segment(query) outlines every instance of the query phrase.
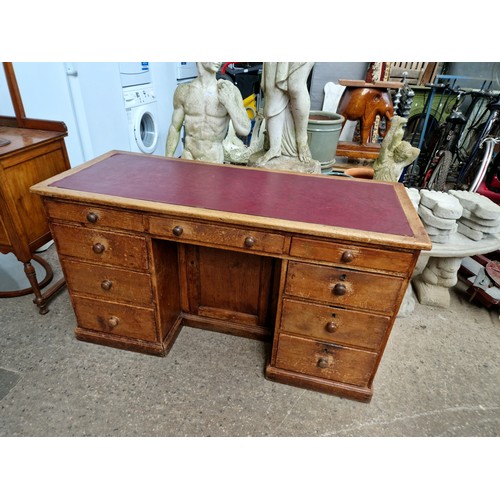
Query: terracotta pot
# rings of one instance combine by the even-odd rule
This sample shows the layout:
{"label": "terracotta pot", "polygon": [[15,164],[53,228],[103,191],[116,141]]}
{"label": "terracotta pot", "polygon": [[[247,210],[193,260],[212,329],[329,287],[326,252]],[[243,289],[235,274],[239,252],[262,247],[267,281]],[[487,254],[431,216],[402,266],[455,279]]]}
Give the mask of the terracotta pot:
{"label": "terracotta pot", "polygon": [[344,171],[346,174],[356,178],[373,179],[374,175],[374,171],[372,167],[353,167]]}

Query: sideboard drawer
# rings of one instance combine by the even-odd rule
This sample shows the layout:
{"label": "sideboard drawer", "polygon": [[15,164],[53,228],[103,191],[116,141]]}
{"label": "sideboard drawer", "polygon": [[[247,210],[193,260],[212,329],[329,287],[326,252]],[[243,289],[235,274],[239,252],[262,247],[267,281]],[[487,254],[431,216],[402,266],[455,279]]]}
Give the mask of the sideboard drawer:
{"label": "sideboard drawer", "polygon": [[327,241],[315,240],[293,236],[290,251],[290,255],[296,257],[329,262],[341,265],[348,265],[351,267],[372,269],[402,273],[406,274],[413,259],[413,254],[409,252],[399,252],[366,247]]}
{"label": "sideboard drawer", "polygon": [[329,342],[337,342],[363,348],[378,350],[384,340],[390,321],[389,317],[345,309],[318,305],[284,298],[281,322],[281,329],[288,332],[302,335]]}
{"label": "sideboard drawer", "polygon": [[52,223],[51,227],[59,253],[66,256],[129,268],[144,270],[148,268],[148,263],[146,245],[144,238],[106,231],[100,231],[83,228],[76,226],[68,226]]}
{"label": "sideboard drawer", "polygon": [[129,212],[100,207],[60,202],[49,200],[45,200],[45,207],[49,218],[80,223],[92,227],[99,228],[104,227],[136,231],[140,232],[144,231],[144,226],[143,215]]}
{"label": "sideboard drawer", "polygon": [[206,244],[213,244],[236,249],[249,250],[273,254],[282,254],[284,245],[285,239],[282,235],[258,231],[251,229],[246,229],[229,227],[212,224],[207,224],[169,218],[151,217],[149,225],[150,234],[157,236],[184,242]]}
{"label": "sideboard drawer", "polygon": [[149,274],[106,266],[102,266],[65,259],[61,259],[61,263],[64,269],[69,289],[78,294],[92,295],[107,300],[132,302],[138,305],[151,306],[153,294]]}
{"label": "sideboard drawer", "polygon": [[334,345],[296,337],[282,333],[279,339],[276,362],[278,368],[359,386],[367,386],[376,364],[377,355],[371,352]]}
{"label": "sideboard drawer", "polygon": [[78,324],[81,328],[119,336],[148,341],[157,341],[154,314],[152,309],[137,307],[98,300],[95,300],[73,295],[72,300]]}
{"label": "sideboard drawer", "polygon": [[285,293],[292,296],[316,300],[325,301],[334,305],[351,306],[374,311],[393,313],[397,302],[400,290],[403,284],[403,279],[399,278],[374,274],[346,269],[294,262],[289,262],[285,288]]}

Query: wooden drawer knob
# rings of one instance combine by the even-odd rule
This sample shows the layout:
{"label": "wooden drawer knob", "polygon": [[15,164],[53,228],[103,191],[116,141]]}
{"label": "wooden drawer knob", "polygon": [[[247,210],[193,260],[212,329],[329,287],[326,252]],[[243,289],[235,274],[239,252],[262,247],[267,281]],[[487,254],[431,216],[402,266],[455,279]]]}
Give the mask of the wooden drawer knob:
{"label": "wooden drawer knob", "polygon": [[351,262],[354,260],[354,255],[352,251],[344,251],[341,257],[341,261],[346,263]]}
{"label": "wooden drawer knob", "polygon": [[317,366],[320,368],[327,368],[328,366],[328,359],[326,358],[319,358],[318,363],[317,361]]}
{"label": "wooden drawer knob", "polygon": [[113,284],[111,280],[103,280],[101,284],[101,288],[106,291],[108,291],[112,288],[112,284]]}
{"label": "wooden drawer knob", "polygon": [[245,238],[244,245],[245,247],[249,248],[253,247],[256,241],[254,237],[252,236],[250,236]]}
{"label": "wooden drawer knob", "polygon": [[99,220],[99,216],[95,213],[91,212],[89,212],[86,217],[87,221],[91,223],[95,223]]}
{"label": "wooden drawer knob", "polygon": [[334,333],[337,329],[337,325],[336,323],[332,321],[333,322],[328,322],[325,326],[325,330],[330,333]]}
{"label": "wooden drawer knob", "polygon": [[183,233],[183,228],[180,226],[175,226],[172,231],[175,236],[181,236]]}
{"label": "wooden drawer knob", "polygon": [[347,291],[347,289],[345,285],[339,283],[334,286],[333,291],[334,295],[340,296],[345,295],[345,294]]}
{"label": "wooden drawer knob", "polygon": [[105,249],[104,245],[101,243],[95,243],[92,248],[94,252],[94,253],[99,254],[103,253]]}
{"label": "wooden drawer knob", "polygon": [[116,327],[119,323],[119,318],[115,316],[110,316],[108,320],[108,325],[111,329],[112,328]]}

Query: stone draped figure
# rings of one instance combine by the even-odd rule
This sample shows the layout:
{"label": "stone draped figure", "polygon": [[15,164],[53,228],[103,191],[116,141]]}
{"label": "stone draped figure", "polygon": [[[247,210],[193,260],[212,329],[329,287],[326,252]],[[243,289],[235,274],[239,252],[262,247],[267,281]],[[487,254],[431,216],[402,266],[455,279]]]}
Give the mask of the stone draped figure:
{"label": "stone draped figure", "polygon": [[198,76],[192,82],[181,84],[176,88],[174,96],[172,120],[168,132],[166,146],[166,157],[172,157],[178,145],[183,124],[185,133],[184,146],[181,158],[217,163],[224,163],[223,141],[226,135],[231,120],[237,134],[243,137],[249,134],[251,127],[251,123],[244,107],[240,91],[234,84],[226,80],[216,80],[216,74],[221,66],[221,62],[197,62]]}
{"label": "stone draped figure", "polygon": [[294,159],[296,164],[302,164],[306,166],[314,165],[319,162],[312,160],[308,144],[307,130],[310,108],[310,98],[307,86],[307,79],[314,65],[312,62],[264,62],[261,84],[264,95],[264,113],[268,142],[268,147],[252,156],[248,164],[258,166],[277,165],[282,162],[287,165],[291,164],[290,159]]}

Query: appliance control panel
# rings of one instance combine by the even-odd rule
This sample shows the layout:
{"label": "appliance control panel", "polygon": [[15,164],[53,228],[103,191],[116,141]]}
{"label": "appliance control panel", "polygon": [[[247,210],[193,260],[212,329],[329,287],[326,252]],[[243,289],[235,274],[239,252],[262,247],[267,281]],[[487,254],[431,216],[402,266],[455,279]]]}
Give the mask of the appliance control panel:
{"label": "appliance control panel", "polygon": [[154,91],[152,87],[146,87],[148,88],[136,89],[124,89],[123,95],[126,108],[138,106],[150,103],[156,101],[156,97]]}

